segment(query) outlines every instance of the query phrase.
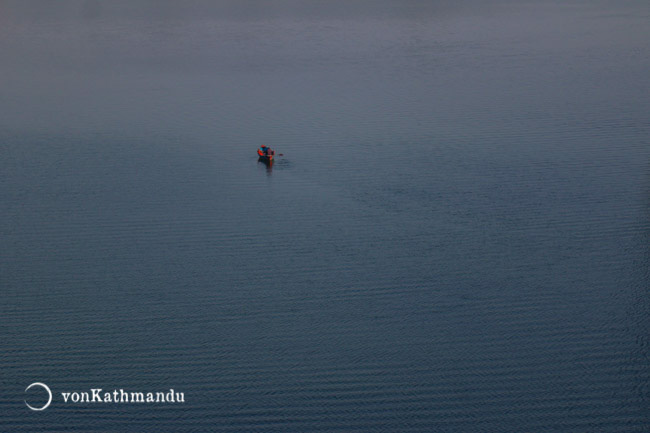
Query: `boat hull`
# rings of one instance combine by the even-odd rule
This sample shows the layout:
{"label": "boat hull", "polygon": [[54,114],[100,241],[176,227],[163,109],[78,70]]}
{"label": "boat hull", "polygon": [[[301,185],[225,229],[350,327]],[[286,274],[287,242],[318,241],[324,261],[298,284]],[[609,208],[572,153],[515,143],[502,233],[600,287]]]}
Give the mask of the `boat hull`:
{"label": "boat hull", "polygon": [[260,155],[259,157],[259,161],[269,165],[273,163],[273,156]]}

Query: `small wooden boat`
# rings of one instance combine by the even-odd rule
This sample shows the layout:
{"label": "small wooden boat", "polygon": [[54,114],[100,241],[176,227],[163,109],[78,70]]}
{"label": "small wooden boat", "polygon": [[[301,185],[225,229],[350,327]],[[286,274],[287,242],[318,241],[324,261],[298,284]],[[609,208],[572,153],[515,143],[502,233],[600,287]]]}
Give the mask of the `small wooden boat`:
{"label": "small wooden boat", "polygon": [[271,149],[269,152],[265,153],[260,149],[258,149],[257,152],[259,157],[259,161],[269,165],[273,163],[274,155],[274,153]]}

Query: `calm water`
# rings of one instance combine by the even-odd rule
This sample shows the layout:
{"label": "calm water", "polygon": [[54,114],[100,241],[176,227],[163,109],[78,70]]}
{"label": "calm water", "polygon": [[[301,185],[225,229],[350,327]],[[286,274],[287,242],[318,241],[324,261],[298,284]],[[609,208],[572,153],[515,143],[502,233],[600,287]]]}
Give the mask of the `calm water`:
{"label": "calm water", "polygon": [[[0,432],[268,432],[647,432],[650,428],[650,121],[650,4],[646,1],[522,2],[350,1],[0,1]],[[185,405],[65,403],[59,393],[92,389],[185,392]],[[283,154],[271,171],[256,162],[255,149],[264,142]],[[23,400],[39,406],[48,398],[43,390],[24,390],[32,382],[45,382],[55,394],[51,407],[39,413],[28,410]]]}

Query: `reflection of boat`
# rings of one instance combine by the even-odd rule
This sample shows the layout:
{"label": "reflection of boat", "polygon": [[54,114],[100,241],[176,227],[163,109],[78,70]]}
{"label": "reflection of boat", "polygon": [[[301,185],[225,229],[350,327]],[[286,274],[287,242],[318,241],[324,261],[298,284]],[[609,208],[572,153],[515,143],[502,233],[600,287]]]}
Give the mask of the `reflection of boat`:
{"label": "reflection of boat", "polygon": [[262,149],[258,149],[257,152],[259,157],[259,161],[269,165],[273,163],[274,153],[274,151],[269,148],[264,148],[267,150],[265,151],[260,150]]}

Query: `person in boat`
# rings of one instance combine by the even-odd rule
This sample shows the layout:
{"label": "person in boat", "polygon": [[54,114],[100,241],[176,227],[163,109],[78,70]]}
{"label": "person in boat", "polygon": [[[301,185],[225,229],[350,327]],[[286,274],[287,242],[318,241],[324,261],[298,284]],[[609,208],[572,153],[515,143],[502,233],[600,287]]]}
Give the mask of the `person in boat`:
{"label": "person in boat", "polygon": [[260,151],[258,151],[258,154],[260,154],[260,156],[265,156],[269,157],[273,156],[275,152],[269,147],[264,145],[263,145],[261,146],[260,147]]}

